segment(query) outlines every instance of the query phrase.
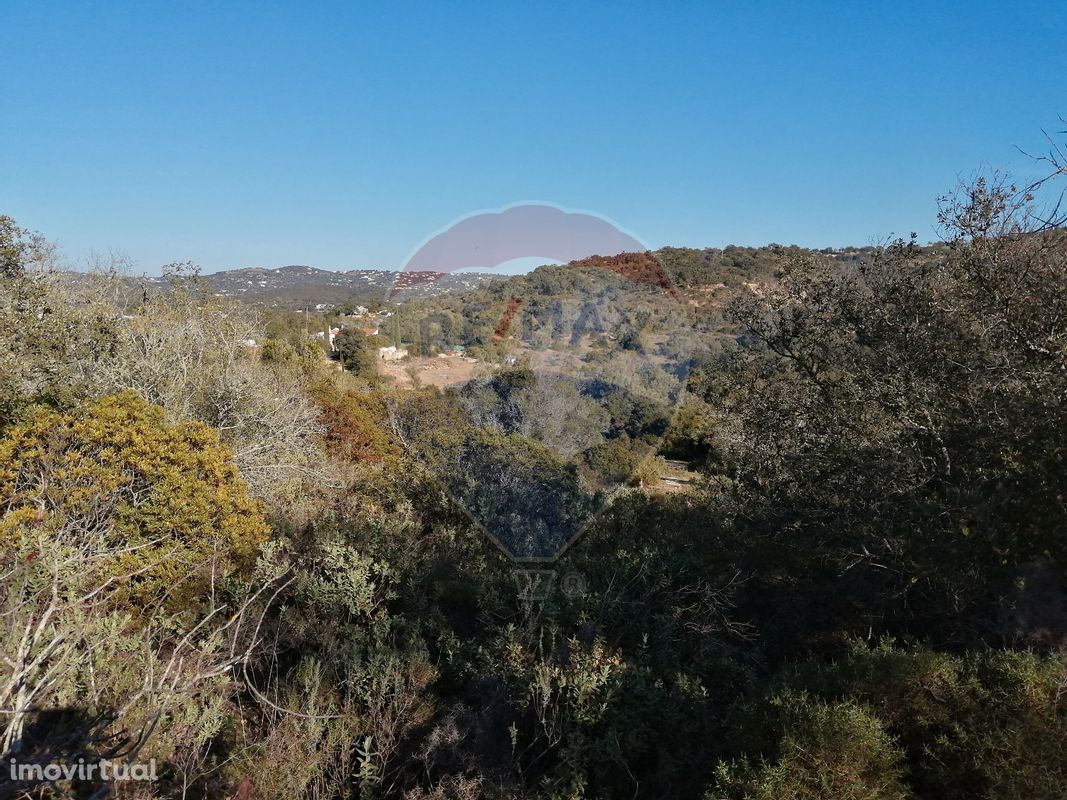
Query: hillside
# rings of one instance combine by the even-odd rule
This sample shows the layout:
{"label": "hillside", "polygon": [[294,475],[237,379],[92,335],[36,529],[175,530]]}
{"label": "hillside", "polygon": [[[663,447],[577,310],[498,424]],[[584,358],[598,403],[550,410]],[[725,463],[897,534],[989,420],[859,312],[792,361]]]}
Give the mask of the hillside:
{"label": "hillside", "polygon": [[[254,267],[226,270],[202,276],[218,296],[277,307],[331,306],[380,300],[388,294],[398,279],[397,271],[381,269],[362,269],[343,271],[332,271],[304,265],[290,265],[277,268]],[[413,272],[403,274],[400,298],[424,298],[447,292],[471,290],[499,280],[504,277],[487,273],[458,273],[450,274]],[[167,279],[160,277],[144,278],[151,286],[164,287]]]}
{"label": "hillside", "polygon": [[[511,286],[521,284],[525,276],[510,276],[485,272],[400,272],[385,269],[327,270],[305,265],[290,265],[277,268],[252,267],[221,271],[203,277],[219,295],[276,307],[310,305],[336,305],[385,299],[392,290],[397,290],[396,302],[419,300],[447,293],[474,292],[494,286]],[[593,255],[565,266],[576,269],[601,269],[614,272],[631,283],[658,286],[670,292],[687,290],[699,294],[716,285],[736,286],[744,282],[762,282],[773,276],[774,271],[791,258],[820,255],[842,262],[855,262],[871,256],[872,247],[815,250],[801,247],[772,244],[761,247],[690,248],[666,247],[646,253],[625,253],[614,256]]]}
{"label": "hillside", "polygon": [[[9,690],[6,765],[96,759],[123,736],[142,743],[138,759],[159,765],[159,790],[144,799],[543,800],[637,797],[693,800],[794,797],[917,800],[1067,797],[1063,656],[1067,640],[1063,420],[1067,350],[1067,238],[1055,227],[1013,228],[1011,196],[977,187],[951,209],[958,233],[948,247],[896,242],[874,251],[815,251],[786,247],[680,250],[587,259],[383,308],[253,308],[241,301],[274,293],[316,301],[394,278],[298,268],[235,271],[154,289],[106,274],[80,280],[34,268],[48,252],[44,241],[0,218],[0,453],[0,610],[0,695]],[[972,237],[974,228],[1012,233]]]}

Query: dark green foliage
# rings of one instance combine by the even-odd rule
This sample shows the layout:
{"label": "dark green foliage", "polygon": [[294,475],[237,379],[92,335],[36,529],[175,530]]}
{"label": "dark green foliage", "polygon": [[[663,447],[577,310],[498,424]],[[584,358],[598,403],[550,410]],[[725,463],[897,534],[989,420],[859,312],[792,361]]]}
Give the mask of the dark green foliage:
{"label": "dark green foliage", "polygon": [[1067,697],[1063,697],[1063,659],[1037,656],[1033,653],[985,650],[957,656],[920,649],[906,651],[887,645],[876,648],[856,647],[845,659],[831,667],[810,665],[799,668],[790,683],[807,687],[825,697],[848,697],[866,706],[885,726],[906,753],[910,782],[920,796],[950,799],[1019,797],[1051,799],[1067,796],[1067,754],[1062,746],[1067,735]]}
{"label": "dark green foliage", "polygon": [[604,398],[605,406],[611,417],[612,427],[609,435],[616,436],[624,434],[635,439],[642,439],[650,443],[656,442],[666,432],[670,418],[670,410],[666,405],[645,397],[638,397],[621,390],[613,389]]}
{"label": "dark green foliage", "polygon": [[343,329],[335,336],[336,357],[346,369],[362,377],[369,378],[376,376],[378,363],[376,337],[367,336],[357,330],[351,329]]}
{"label": "dark green foliage", "polygon": [[516,558],[549,558],[575,536],[596,505],[596,500],[582,485],[576,467],[537,443],[521,436],[510,436],[474,428],[464,431],[432,431],[419,442],[420,454],[434,474],[479,524],[483,526]]}
{"label": "dark green foliage", "polygon": [[0,278],[7,279],[21,277],[25,273],[24,256],[26,245],[24,239],[26,232],[18,226],[10,216],[0,215]]}
{"label": "dark green foliage", "polygon": [[790,797],[799,800],[904,800],[912,796],[906,785],[903,755],[878,720],[861,706],[850,702],[823,703],[804,694],[779,694],[758,708],[759,723],[773,738],[766,748],[747,752],[760,754],[759,761],[719,765],[714,788],[706,799],[777,800]]}
{"label": "dark green foliage", "polygon": [[[1059,231],[958,244],[947,258],[933,263],[906,242],[892,245],[868,265],[846,271],[821,262],[795,264],[777,289],[736,302],[731,313],[751,330],[754,342],[721,363],[709,394],[723,418],[717,437],[737,502],[757,531],[798,542],[797,551],[828,575],[810,582],[814,591],[836,584],[823,598],[836,612],[825,617],[900,632],[905,629],[948,640],[985,638],[993,609],[1010,593],[1019,568],[1034,561],[1065,567],[1055,533],[1067,519],[1062,500],[1063,440],[1059,406],[1064,388],[1064,348],[1061,329],[1067,285]],[[855,585],[849,612],[840,607],[841,585]]]}
{"label": "dark green foliage", "polygon": [[[70,296],[61,290],[65,282],[64,276],[37,270],[27,271],[13,267],[13,277],[0,280],[0,427],[16,419],[26,407],[38,402],[57,408],[67,408],[95,389],[100,368],[108,364],[119,348],[116,309]],[[25,267],[25,254],[21,244],[15,248],[20,266]]]}
{"label": "dark green foliage", "polygon": [[629,445],[628,439],[615,438],[592,447],[583,454],[583,462],[590,470],[607,483],[619,483],[628,480],[634,473],[640,463],[641,458]]}
{"label": "dark green foliage", "polygon": [[[887,643],[872,649],[857,643],[842,660],[830,665],[810,661],[785,671],[775,679],[766,696],[748,705],[738,717],[736,747],[749,758],[720,771],[720,791],[725,795],[764,797],[772,787],[785,796],[912,796],[953,799],[1021,797],[1050,800],[1067,795],[1067,758],[1062,747],[1067,731],[1067,703],[1062,696],[1063,661],[1027,653],[982,650],[959,657],[922,648],[903,649]],[[867,794],[842,794],[843,789],[805,794],[803,786],[817,787],[879,760],[884,761],[871,777],[886,779],[896,794],[880,795],[870,783]],[[811,763],[814,752],[823,764]],[[899,794],[904,784],[910,793]]]}

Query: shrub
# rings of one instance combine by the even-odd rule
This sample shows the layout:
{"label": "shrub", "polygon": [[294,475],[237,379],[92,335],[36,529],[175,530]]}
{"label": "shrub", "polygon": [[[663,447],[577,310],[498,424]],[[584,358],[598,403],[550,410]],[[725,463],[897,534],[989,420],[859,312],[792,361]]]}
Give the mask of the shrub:
{"label": "shrub", "polygon": [[1067,738],[1067,698],[1063,698],[1063,659],[1022,652],[984,650],[960,656],[920,649],[907,651],[885,645],[872,650],[859,645],[837,666],[808,666],[799,671],[797,684],[828,697],[848,697],[865,704],[901,744],[908,756],[910,781],[922,796],[952,799],[1021,797],[1050,800],[1067,796],[1067,761],[1062,744]]}
{"label": "shrub", "polygon": [[787,693],[773,698],[764,711],[769,719],[762,724],[780,733],[780,742],[766,742],[760,761],[753,763],[742,761],[721,765],[717,772],[716,787],[707,798],[744,798],[748,800],[825,800],[903,800],[910,795],[902,781],[904,772],[902,754],[878,720],[856,703],[824,703],[804,694]]}
{"label": "shrub", "polygon": [[250,569],[269,532],[259,504],[249,494],[234,465],[231,452],[220,443],[217,432],[198,422],[166,423],[163,409],[128,391],[85,403],[68,413],[40,408],[23,423],[9,429],[0,441],[0,540],[12,547],[42,527],[81,552],[108,552],[118,547],[118,555],[106,559],[101,568],[119,574],[142,570],[133,585],[136,598],[150,602],[171,591],[173,603],[202,596],[210,582],[232,572]]}

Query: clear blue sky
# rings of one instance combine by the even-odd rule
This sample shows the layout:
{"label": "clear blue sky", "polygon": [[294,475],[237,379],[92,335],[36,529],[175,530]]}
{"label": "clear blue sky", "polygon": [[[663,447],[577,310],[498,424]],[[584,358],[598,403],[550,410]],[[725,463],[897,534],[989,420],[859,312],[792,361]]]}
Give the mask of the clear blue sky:
{"label": "clear blue sky", "polygon": [[1056,115],[1067,114],[1067,7],[1062,2],[1036,3],[500,3],[242,3],[62,2],[6,0],[0,20],[0,211],[60,242],[70,258],[110,248],[122,249],[150,274],[167,261],[192,259],[209,271],[239,266],[302,263],[328,268],[397,267],[425,237],[466,213],[534,200],[602,213],[653,246],[789,243],[817,246],[868,243],[894,232],[934,238],[935,197],[984,163],[1031,173],[1014,146],[1041,149],[1041,129],[1062,130]]}

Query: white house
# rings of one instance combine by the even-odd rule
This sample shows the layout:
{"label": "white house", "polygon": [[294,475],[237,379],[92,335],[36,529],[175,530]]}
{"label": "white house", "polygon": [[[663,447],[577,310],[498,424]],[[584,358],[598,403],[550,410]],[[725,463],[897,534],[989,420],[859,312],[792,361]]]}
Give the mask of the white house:
{"label": "white house", "polygon": [[378,349],[379,359],[383,361],[396,361],[402,359],[408,355],[408,350],[405,348],[398,348],[394,346],[386,346]]}

